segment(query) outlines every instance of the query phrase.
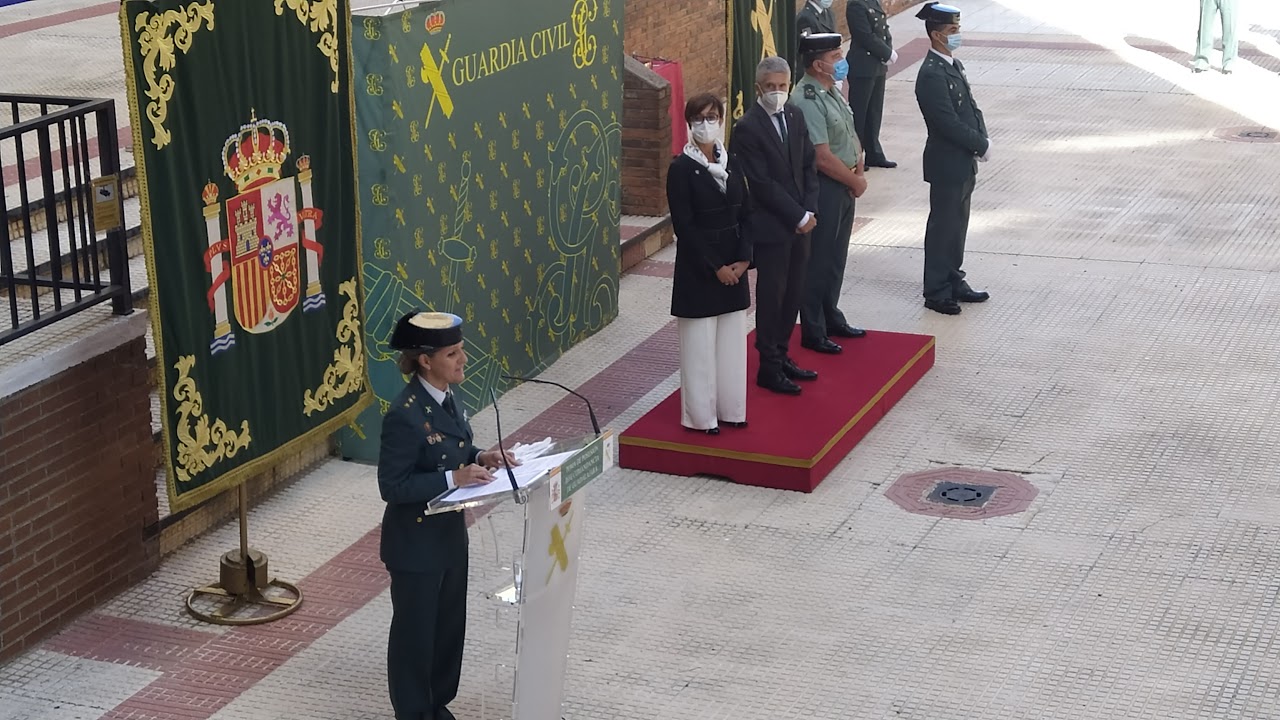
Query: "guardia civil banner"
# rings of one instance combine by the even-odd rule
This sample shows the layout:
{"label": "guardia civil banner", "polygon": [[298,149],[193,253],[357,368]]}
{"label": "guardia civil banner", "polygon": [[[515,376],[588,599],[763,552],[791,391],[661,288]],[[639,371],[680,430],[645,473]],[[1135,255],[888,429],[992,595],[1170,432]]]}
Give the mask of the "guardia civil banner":
{"label": "guardia civil banner", "polygon": [[231,487],[307,441],[347,424],[368,401],[358,276],[359,256],[346,0],[124,1],[120,16],[134,149],[139,180],[171,506],[175,511]]}
{"label": "guardia civil banner", "polygon": [[755,99],[755,74],[758,63],[765,57],[779,55],[794,65],[795,22],[796,9],[794,0],[727,0],[727,7],[729,32],[730,114],[734,120],[740,118]]}
{"label": "guardia civil banner", "polygon": [[622,49],[622,0],[446,0],[393,14],[352,18],[367,323],[366,334],[371,383],[380,403],[366,412],[342,439],[343,455],[370,460],[377,456],[381,415],[404,384],[388,341],[396,319],[417,307],[454,313],[466,320],[467,379],[459,390],[471,410],[488,404],[490,389],[505,389],[502,374],[534,374],[616,317],[619,252]]}

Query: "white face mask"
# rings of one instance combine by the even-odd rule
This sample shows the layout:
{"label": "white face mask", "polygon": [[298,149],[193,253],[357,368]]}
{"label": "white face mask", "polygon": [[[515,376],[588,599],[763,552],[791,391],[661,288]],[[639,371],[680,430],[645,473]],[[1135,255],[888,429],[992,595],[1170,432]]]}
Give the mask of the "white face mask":
{"label": "white face mask", "polygon": [[784,91],[773,91],[763,93],[761,97],[761,101],[765,109],[771,114],[777,113],[782,110],[789,98],[789,94]]}
{"label": "white face mask", "polygon": [[710,144],[720,139],[722,126],[719,121],[705,120],[695,120],[691,125],[691,134],[696,143],[703,144]]}

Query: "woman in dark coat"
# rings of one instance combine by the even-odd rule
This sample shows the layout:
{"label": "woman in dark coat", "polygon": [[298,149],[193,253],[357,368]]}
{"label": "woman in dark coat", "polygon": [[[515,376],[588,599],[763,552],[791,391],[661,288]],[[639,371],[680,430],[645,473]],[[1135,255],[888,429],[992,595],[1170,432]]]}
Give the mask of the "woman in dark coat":
{"label": "woman in dark coat", "polygon": [[667,192],[677,247],[672,295],[671,312],[678,320],[683,427],[716,435],[721,424],[733,427],[746,427],[746,311],[750,304],[749,284],[744,276],[751,261],[751,249],[739,227],[749,209],[748,188],[743,174],[730,160],[721,140],[724,114],[724,104],[712,94],[700,94],[687,101],[684,116],[690,128],[690,140],[683,153],[672,162],[668,175]]}

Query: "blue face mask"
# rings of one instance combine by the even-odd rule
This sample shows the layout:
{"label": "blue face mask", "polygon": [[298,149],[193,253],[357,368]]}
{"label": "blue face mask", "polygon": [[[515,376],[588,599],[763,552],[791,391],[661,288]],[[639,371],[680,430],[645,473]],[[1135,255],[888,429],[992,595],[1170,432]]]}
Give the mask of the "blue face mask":
{"label": "blue face mask", "polygon": [[834,81],[842,81],[847,78],[849,71],[849,66],[847,60],[842,58],[834,64],[832,73]]}
{"label": "blue face mask", "polygon": [[953,52],[962,46],[962,38],[960,33],[957,33],[947,36],[947,46],[948,50]]}
{"label": "blue face mask", "polygon": [[818,4],[821,8],[825,10],[830,8],[833,4],[833,0],[818,0]]}

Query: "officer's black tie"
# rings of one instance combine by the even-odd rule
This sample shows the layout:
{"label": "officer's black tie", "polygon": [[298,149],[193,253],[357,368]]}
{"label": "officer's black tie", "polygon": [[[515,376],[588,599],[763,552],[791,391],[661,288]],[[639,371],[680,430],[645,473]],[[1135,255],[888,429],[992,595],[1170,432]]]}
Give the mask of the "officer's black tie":
{"label": "officer's black tie", "polygon": [[451,392],[447,393],[442,406],[445,411],[456,421],[461,422],[453,396]]}

